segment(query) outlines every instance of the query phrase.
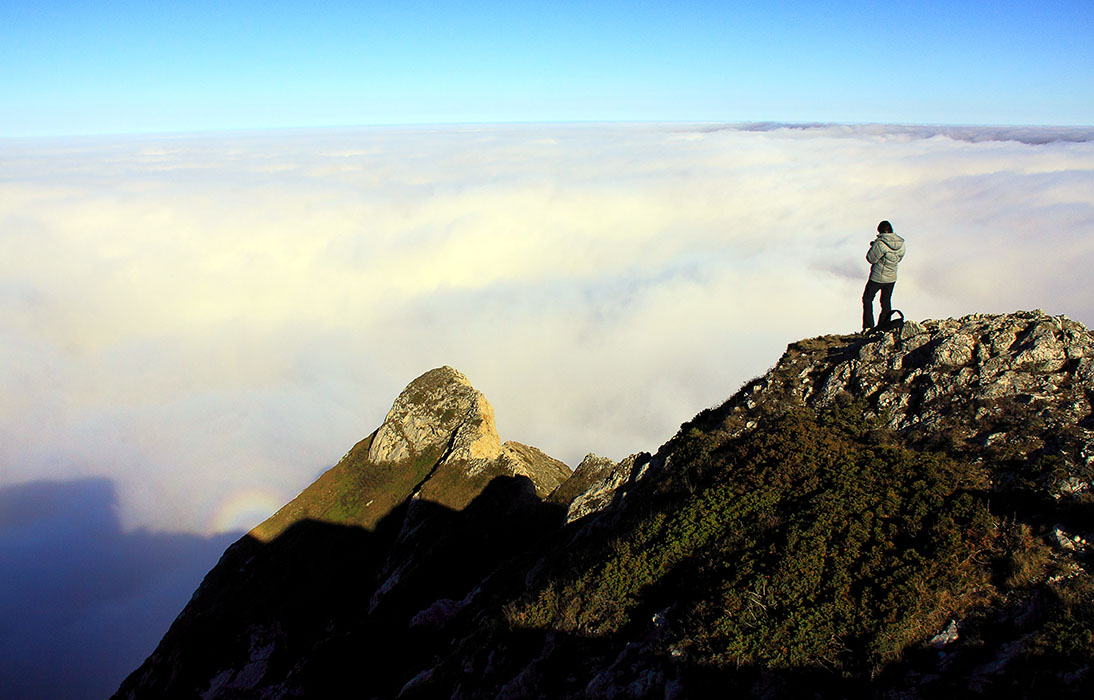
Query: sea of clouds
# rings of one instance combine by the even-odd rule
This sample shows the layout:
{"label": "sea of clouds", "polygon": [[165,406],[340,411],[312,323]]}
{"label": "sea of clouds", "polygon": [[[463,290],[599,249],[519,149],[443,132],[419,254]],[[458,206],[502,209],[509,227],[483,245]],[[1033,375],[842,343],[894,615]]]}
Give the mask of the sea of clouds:
{"label": "sea of clouds", "polygon": [[909,243],[894,301],[911,319],[1038,308],[1094,324],[1094,146],[1092,129],[1009,129],[749,124],[386,128],[0,142],[0,484],[105,476],[116,483],[123,527],[209,534],[252,525],[292,497],[378,424],[403,386],[429,368],[448,363],[464,372],[495,406],[501,437],[534,444],[574,466],[589,451],[616,458],[657,447],[698,410],[721,401],[776,360],[787,343],[805,336],[858,330],[866,251],[878,220],[888,218]]}
{"label": "sea of clouds", "polygon": [[911,319],[1040,308],[1094,325],[1094,129],[766,125],[605,125],[354,129],[0,141],[0,684],[18,697],[102,697],[144,658],[229,539],[272,513],[381,423],[394,398],[415,376],[444,363],[462,370],[494,405],[502,438],[530,443],[575,466],[588,451],[615,458],[658,447],[699,410],[719,403],[776,361],[786,344],[807,336],[857,331],[868,266],[863,258],[879,220],[888,219],[909,245],[893,301]]}

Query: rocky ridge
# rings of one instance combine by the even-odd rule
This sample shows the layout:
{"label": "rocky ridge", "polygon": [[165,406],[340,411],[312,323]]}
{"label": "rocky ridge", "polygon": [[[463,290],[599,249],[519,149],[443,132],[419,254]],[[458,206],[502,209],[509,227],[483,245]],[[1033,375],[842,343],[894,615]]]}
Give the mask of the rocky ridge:
{"label": "rocky ridge", "polygon": [[[1038,487],[1057,498],[1089,492],[1094,470],[1094,335],[1079,322],[1037,310],[995,315],[975,314],[955,319],[908,321],[898,330],[883,333],[821,336],[794,342],[769,372],[747,383],[721,407],[704,411],[682,428],[718,429],[730,437],[739,437],[757,428],[767,418],[797,404],[820,409],[852,397],[864,402],[867,413],[917,447],[942,449],[972,459],[1015,468],[1051,458],[1055,467],[1038,475]],[[653,455],[635,454],[617,463],[592,456],[585,470],[595,470],[598,477],[587,492],[574,495],[568,503],[578,518],[620,501],[628,485],[671,469],[679,436]],[[1010,480],[1017,476],[1003,468],[999,477]]]}
{"label": "rocky ridge", "polygon": [[[467,377],[453,368],[446,366],[429,371],[412,382],[399,396],[372,440],[367,457],[376,465],[398,464],[426,455],[439,454],[429,475],[457,469],[461,476],[472,480],[483,475],[523,476],[530,480],[541,497],[545,497],[570,476],[569,468],[536,448],[516,442],[502,442],[496,428],[493,408],[484,395],[473,387]],[[428,476],[415,494],[461,509],[479,492],[477,488],[458,495],[451,489],[431,488]]]}
{"label": "rocky ridge", "polygon": [[365,697],[574,698],[782,696],[920,698],[959,694],[1083,696],[1094,688],[1094,549],[1094,334],[1072,320],[1035,311],[906,323],[899,331],[818,337],[792,343],[772,369],[746,384],[721,406],[702,411],[656,452],[615,461],[589,454],[574,472],[534,448],[499,440],[489,404],[460,373],[446,367],[425,373],[400,394],[383,425],[284,509],[226,552],[150,659],[124,683],[117,697],[316,697],[354,683]]}
{"label": "rocky ridge", "polygon": [[[962,613],[954,612],[907,651],[912,660],[889,673],[904,676],[869,686],[851,684],[833,692],[901,698],[933,697],[940,693],[997,693],[1010,686],[1009,697],[1038,697],[1038,691],[1018,688],[1028,681],[1072,697],[1094,692],[1094,667],[1090,664],[1045,659],[1045,628],[1059,624],[1053,616],[1065,615],[1071,630],[1051,644],[1089,661],[1094,650],[1094,431],[1094,334],[1076,321],[1038,311],[909,322],[895,331],[817,337],[793,343],[770,371],[749,382],[723,405],[701,412],[655,454],[638,453],[618,462],[590,455],[551,498],[568,506],[567,522],[576,523],[571,548],[615,533],[667,489],[701,490],[698,463],[709,460],[705,452],[748,442],[802,409],[824,413],[850,410],[878,427],[865,437],[968,465],[965,489],[975,489],[999,514],[990,536],[995,570],[1007,572],[1004,584],[979,584],[971,595],[981,601]],[[672,636],[671,607],[635,627],[616,655],[609,654],[585,676],[592,679],[574,697],[689,697],[679,661],[666,663],[663,654],[683,659],[690,640]],[[762,675],[739,693],[765,697],[799,692],[785,678]],[[546,683],[540,671],[557,652],[548,651],[524,668],[518,678],[525,689]],[[755,607],[775,603],[750,592]],[[919,649],[934,650],[935,656],[917,656]],[[529,576],[548,567],[541,561]]]}

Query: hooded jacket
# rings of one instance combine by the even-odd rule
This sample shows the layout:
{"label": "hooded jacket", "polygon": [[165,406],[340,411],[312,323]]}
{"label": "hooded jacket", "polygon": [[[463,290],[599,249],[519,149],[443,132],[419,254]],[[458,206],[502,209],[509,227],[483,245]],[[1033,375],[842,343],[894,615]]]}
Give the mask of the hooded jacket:
{"label": "hooded jacket", "polygon": [[881,283],[894,283],[897,279],[897,266],[905,254],[906,248],[904,238],[894,233],[879,233],[871,245],[866,255],[867,261],[871,263],[870,281]]}

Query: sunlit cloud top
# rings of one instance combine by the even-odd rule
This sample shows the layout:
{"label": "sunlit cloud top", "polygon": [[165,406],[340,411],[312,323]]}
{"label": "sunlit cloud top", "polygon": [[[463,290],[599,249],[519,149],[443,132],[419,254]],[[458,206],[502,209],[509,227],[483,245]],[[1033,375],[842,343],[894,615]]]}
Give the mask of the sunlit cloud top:
{"label": "sunlit cloud top", "polygon": [[7,140],[0,147],[0,384],[0,484],[96,476],[116,482],[126,526],[213,532],[252,524],[295,494],[380,422],[401,388],[421,372],[446,363],[461,369],[495,406],[501,437],[531,443],[574,465],[589,451],[616,458],[657,447],[696,411],[719,402],[774,362],[787,343],[810,335],[857,330],[866,249],[879,219],[889,219],[909,244],[893,300],[911,319],[1040,308],[1094,325],[1094,290],[1085,272],[1094,265],[1094,142],[1086,129],[974,129],[708,124],[343,129],[240,133],[201,136]]}

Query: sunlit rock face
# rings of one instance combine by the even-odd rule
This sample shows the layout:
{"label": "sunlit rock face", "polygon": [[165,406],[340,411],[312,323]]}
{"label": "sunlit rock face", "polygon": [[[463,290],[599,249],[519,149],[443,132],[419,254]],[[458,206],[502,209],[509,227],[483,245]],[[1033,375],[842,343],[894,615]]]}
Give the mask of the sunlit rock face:
{"label": "sunlit rock face", "polygon": [[494,410],[484,395],[475,389],[464,375],[453,368],[446,366],[429,371],[411,382],[395,401],[382,426],[378,429],[369,449],[369,460],[378,465],[411,461],[426,455],[435,455],[431,470],[418,492],[439,502],[459,507],[465,505],[478,489],[461,496],[448,489],[431,488],[428,477],[450,475],[455,472],[472,479],[486,475],[526,476],[531,480],[540,496],[546,496],[568,477],[570,472],[566,466],[533,447],[511,442],[503,445],[495,425]]}
{"label": "sunlit rock face", "polygon": [[1090,392],[1094,382],[1094,335],[1079,322],[1038,311],[993,315],[975,314],[960,318],[906,323],[899,330],[862,336],[826,336],[792,343],[773,370],[747,386],[732,403],[733,429],[743,433],[756,425],[764,410],[787,398],[820,408],[850,396],[865,401],[872,414],[914,443],[940,444],[988,459],[1005,452],[1028,455],[1052,450],[1062,463],[1058,482],[1076,476],[1094,461],[1094,422],[1091,418]]}
{"label": "sunlit rock face", "polygon": [[495,426],[493,407],[462,373],[448,366],[430,370],[410,383],[396,399],[381,427],[352,448],[336,465],[273,516],[252,530],[251,536],[267,542],[301,519],[362,526],[371,530],[408,498],[423,499],[457,509],[463,508],[496,476],[519,476],[529,478],[540,498],[545,497],[570,476],[570,468],[535,448],[515,442],[502,443]]}
{"label": "sunlit rock face", "polygon": [[512,441],[505,441],[501,457],[505,469],[515,476],[523,476],[529,478],[534,486],[537,494],[542,497],[548,496],[571,477],[571,469],[564,463],[551,457],[535,447]]}
{"label": "sunlit rock face", "polygon": [[443,459],[460,459],[475,464],[496,459],[501,454],[502,446],[495,426],[493,409],[482,394],[473,388],[470,381],[462,374],[448,366],[432,370],[413,381],[397,398],[372,443],[368,457],[375,463],[394,462],[438,448],[443,449]]}
{"label": "sunlit rock face", "polygon": [[618,462],[592,454],[587,455],[575,471],[569,482],[552,495],[552,499],[567,503],[567,522],[573,522],[610,507],[615,501],[617,494],[626,493],[620,488],[642,476],[644,469],[649,463],[650,455],[643,453],[629,456]]}

